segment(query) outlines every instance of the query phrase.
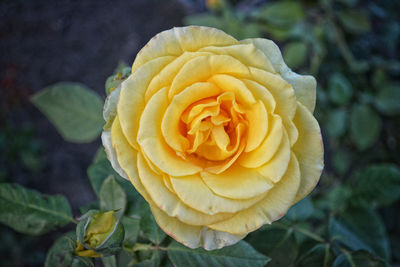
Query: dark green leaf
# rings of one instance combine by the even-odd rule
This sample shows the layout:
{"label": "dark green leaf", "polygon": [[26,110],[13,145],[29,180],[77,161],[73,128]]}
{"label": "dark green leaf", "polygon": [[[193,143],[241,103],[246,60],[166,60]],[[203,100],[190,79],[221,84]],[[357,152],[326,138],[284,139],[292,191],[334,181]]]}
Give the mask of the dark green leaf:
{"label": "dark green leaf", "polygon": [[307,59],[307,47],[305,43],[303,42],[292,42],[287,44],[284,48],[283,53],[284,60],[287,65],[291,68],[296,68],[304,64],[306,59]]}
{"label": "dark green leaf", "polygon": [[100,208],[105,211],[114,210],[118,210],[115,214],[117,219],[121,217],[124,213],[126,207],[127,201],[126,195],[124,191],[114,177],[115,176],[109,176],[104,182],[100,189],[99,196],[99,200]]}
{"label": "dark green leaf", "polygon": [[334,110],[330,110],[327,118],[325,126],[330,136],[334,137],[338,137],[343,135],[345,132],[347,128],[348,122],[348,113],[346,110],[342,109],[338,109]]}
{"label": "dark green leaf", "polygon": [[379,215],[371,209],[350,209],[339,217],[330,219],[329,226],[329,231],[331,238],[338,241],[343,245],[355,251],[362,249],[386,259],[390,259],[390,251],[389,240],[383,223]]}
{"label": "dark green leaf", "polygon": [[358,182],[353,191],[353,197],[358,204],[369,206],[373,203],[381,205],[389,205],[400,198],[400,171],[399,167],[393,164],[383,163],[385,164],[378,164],[367,167],[366,169],[357,173],[356,176]]}
{"label": "dark green leaf", "polygon": [[312,202],[311,201],[310,197],[307,197],[302,200],[290,208],[286,216],[287,219],[294,221],[299,221],[306,220],[312,215],[314,211],[314,207]]}
{"label": "dark green leaf", "polygon": [[124,244],[128,245],[129,246],[133,246],[136,242],[140,229],[140,219],[136,218],[133,218],[125,216],[122,219],[122,223],[124,227],[125,231]]}
{"label": "dark green leaf", "polygon": [[308,251],[303,255],[300,257],[298,262],[295,267],[327,267],[332,266],[333,256],[330,250],[330,246],[326,244],[318,244]]}
{"label": "dark green leaf", "polygon": [[359,104],[354,106],[352,110],[350,121],[350,133],[352,138],[354,142],[360,150],[364,150],[370,147],[376,142],[379,137],[382,125],[381,118],[377,115],[375,111],[368,106]]}
{"label": "dark green leaf", "polygon": [[363,13],[358,10],[352,9],[345,9],[347,10],[342,10],[338,15],[340,21],[347,31],[357,34],[364,33],[369,31],[371,27],[369,18]]}
{"label": "dark green leaf", "polygon": [[131,183],[127,180],[121,177],[115,172],[107,158],[103,160],[100,160],[96,162],[89,166],[88,171],[88,176],[91,183],[93,189],[98,196],[102,185],[104,181],[109,175],[113,175],[117,180],[120,186],[124,189],[125,193],[130,201],[135,201],[139,196],[139,195]]}
{"label": "dark green leaf", "polygon": [[220,249],[219,250],[207,251],[201,248],[197,249],[190,249],[174,241],[168,246],[168,255],[174,266],[180,266],[201,267],[208,266],[251,267],[263,266],[268,263],[270,259],[254,250],[250,245],[241,240],[238,244]]}
{"label": "dark green leaf", "polygon": [[63,226],[73,221],[70,205],[65,197],[60,195],[51,196],[42,194],[37,191],[28,189],[16,184],[1,183],[0,186],[0,221],[15,230],[22,233],[34,235],[39,235],[47,232],[57,227]]}
{"label": "dark green leaf", "polygon": [[381,86],[384,88],[380,88],[376,99],[375,100],[376,107],[380,110],[379,111],[386,115],[396,115],[400,114],[400,84],[389,84]]}
{"label": "dark green leaf", "polygon": [[302,6],[299,2],[291,1],[279,1],[265,4],[264,6],[260,8],[259,12],[255,16],[266,21],[273,24],[283,26],[290,25],[300,21],[305,18],[305,13]]}
{"label": "dark green leaf", "polygon": [[329,95],[332,102],[336,104],[343,105],[348,104],[351,99],[353,93],[353,89],[351,84],[347,78],[340,73],[336,73],[330,78],[329,83]]}
{"label": "dark green leaf", "polygon": [[161,256],[159,251],[155,250],[154,250],[150,252],[152,253],[151,254],[150,258],[144,260],[134,265],[136,267],[156,267],[160,266],[160,260],[161,262],[160,256]]}
{"label": "dark green leaf", "polygon": [[75,239],[75,232],[70,232],[57,239],[48,252],[46,258],[44,266],[47,267],[90,267],[94,266],[92,259],[88,258],[84,258],[75,256],[74,253],[76,246],[74,239]]}
{"label": "dark green leaf", "polygon": [[165,234],[159,227],[155,220],[147,203],[143,203],[141,213],[140,227],[144,234],[149,240],[155,244],[158,244],[162,242],[166,235]]}
{"label": "dark green leaf", "polygon": [[366,251],[364,251],[360,250],[355,252],[349,253],[339,255],[336,259],[333,264],[333,267],[386,267],[388,266],[385,262],[371,254]]}
{"label": "dark green leaf", "polygon": [[68,141],[81,143],[93,141],[100,133],[104,124],[102,113],[103,102],[97,94],[83,85],[76,83],[62,82],[46,88],[34,95],[31,99],[32,103],[43,112],[54,125],[67,142]]}
{"label": "dark green leaf", "polygon": [[298,251],[296,242],[295,237],[292,231],[290,231],[272,226],[270,226],[253,233],[249,235],[246,239],[255,249],[271,258],[271,262],[267,266],[289,266],[293,264],[297,256]]}
{"label": "dark green leaf", "polygon": [[332,159],[332,164],[335,170],[340,174],[345,174],[348,170],[350,167],[353,160],[353,155],[349,150],[345,149],[337,149],[334,153]]}

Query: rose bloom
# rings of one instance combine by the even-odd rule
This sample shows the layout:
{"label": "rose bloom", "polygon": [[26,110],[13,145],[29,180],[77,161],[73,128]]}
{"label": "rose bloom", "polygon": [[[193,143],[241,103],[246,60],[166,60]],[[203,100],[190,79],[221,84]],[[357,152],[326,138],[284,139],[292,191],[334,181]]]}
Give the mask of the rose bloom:
{"label": "rose bloom", "polygon": [[302,76],[291,71],[284,62],[278,46],[268,39],[248,39],[239,41],[220,30],[206,27],[190,26],[164,31],[152,38],[137,55],[132,67],[132,74],[116,89],[110,94],[105,103],[104,116],[110,126],[102,133],[102,141],[114,169],[123,177],[129,180],[149,204],[158,225],[171,237],[191,248],[201,247],[210,250],[234,244],[251,232],[282,217],[292,205],[306,196],[316,186],[323,168],[323,147],[319,125],[313,115],[316,96],[316,80],[311,76]]}

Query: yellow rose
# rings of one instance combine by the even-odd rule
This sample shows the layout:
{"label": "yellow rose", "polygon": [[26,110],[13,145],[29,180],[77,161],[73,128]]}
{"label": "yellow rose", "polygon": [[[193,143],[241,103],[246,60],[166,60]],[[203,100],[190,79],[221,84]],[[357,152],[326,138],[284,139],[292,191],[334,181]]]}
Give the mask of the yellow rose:
{"label": "yellow rose", "polygon": [[313,116],[316,94],[316,82],[313,77],[298,75],[287,67],[276,44],[266,39],[248,39],[239,41],[219,30],[207,27],[189,26],[165,31],[153,37],[138,54],[133,64],[132,73],[107,99],[104,110],[104,117],[111,127],[103,132],[102,140],[114,169],[122,176],[130,180],[134,186],[147,201],[159,226],[173,238],[191,248],[202,246],[207,250],[234,244],[251,232],[282,217],[293,204],[307,195],[316,186],[323,168],[323,147],[319,125]]}

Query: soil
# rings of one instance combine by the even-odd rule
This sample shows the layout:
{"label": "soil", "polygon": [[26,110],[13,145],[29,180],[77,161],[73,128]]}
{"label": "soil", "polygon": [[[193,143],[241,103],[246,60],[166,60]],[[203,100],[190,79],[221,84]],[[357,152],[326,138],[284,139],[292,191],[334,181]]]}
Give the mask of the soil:
{"label": "soil", "polygon": [[31,105],[28,97],[47,86],[60,81],[71,81],[84,83],[104,97],[104,82],[121,60],[131,65],[140,48],[153,36],[160,31],[181,25],[185,10],[179,1],[138,0],[130,1],[107,1],[103,0],[85,1],[37,1],[3,1],[0,5],[0,49],[1,53],[0,64],[1,89],[2,93],[0,123],[10,125],[16,131],[27,125],[31,125],[37,139],[44,145],[44,167],[42,171],[33,175],[18,166],[6,166],[10,180],[49,194],[60,193],[66,195],[76,213],[79,206],[93,199],[94,197],[85,172],[96,150],[100,145],[100,140],[87,144],[74,144],[65,142],[44,115]]}

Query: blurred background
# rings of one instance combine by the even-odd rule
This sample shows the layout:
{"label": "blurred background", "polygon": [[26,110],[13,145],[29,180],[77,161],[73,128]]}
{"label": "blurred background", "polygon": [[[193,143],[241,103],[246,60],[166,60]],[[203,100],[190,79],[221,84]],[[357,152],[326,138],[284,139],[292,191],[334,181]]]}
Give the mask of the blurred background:
{"label": "blurred background", "polygon": [[[316,117],[320,121],[324,138],[326,167],[318,189],[312,198],[333,192],[328,199],[314,202],[316,219],[319,210],[333,212],[342,208],[340,201],[350,195],[351,187],[358,184],[358,178],[368,165],[380,163],[400,164],[400,125],[400,55],[399,51],[400,23],[400,1],[336,0],[271,1],[265,0],[160,0],[108,1],[104,0],[66,1],[44,1],[0,0],[0,182],[13,182],[50,194],[64,194],[72,204],[74,215],[79,215],[78,207],[96,198],[87,179],[87,168],[100,144],[99,139],[89,144],[75,144],[64,141],[44,115],[29,102],[30,96],[49,85],[61,81],[81,82],[105,98],[104,83],[120,62],[131,64],[140,48],[155,34],[175,26],[190,25],[203,25],[219,28],[239,39],[258,37],[270,38],[278,43],[289,66],[297,72],[315,75],[318,82],[318,95]],[[41,266],[48,249],[58,234],[51,233],[41,237],[24,236],[0,225],[0,250],[1,266]],[[391,239],[392,262],[400,264],[400,204],[398,198],[394,199],[379,210]],[[392,193],[400,195],[400,188]]]}

